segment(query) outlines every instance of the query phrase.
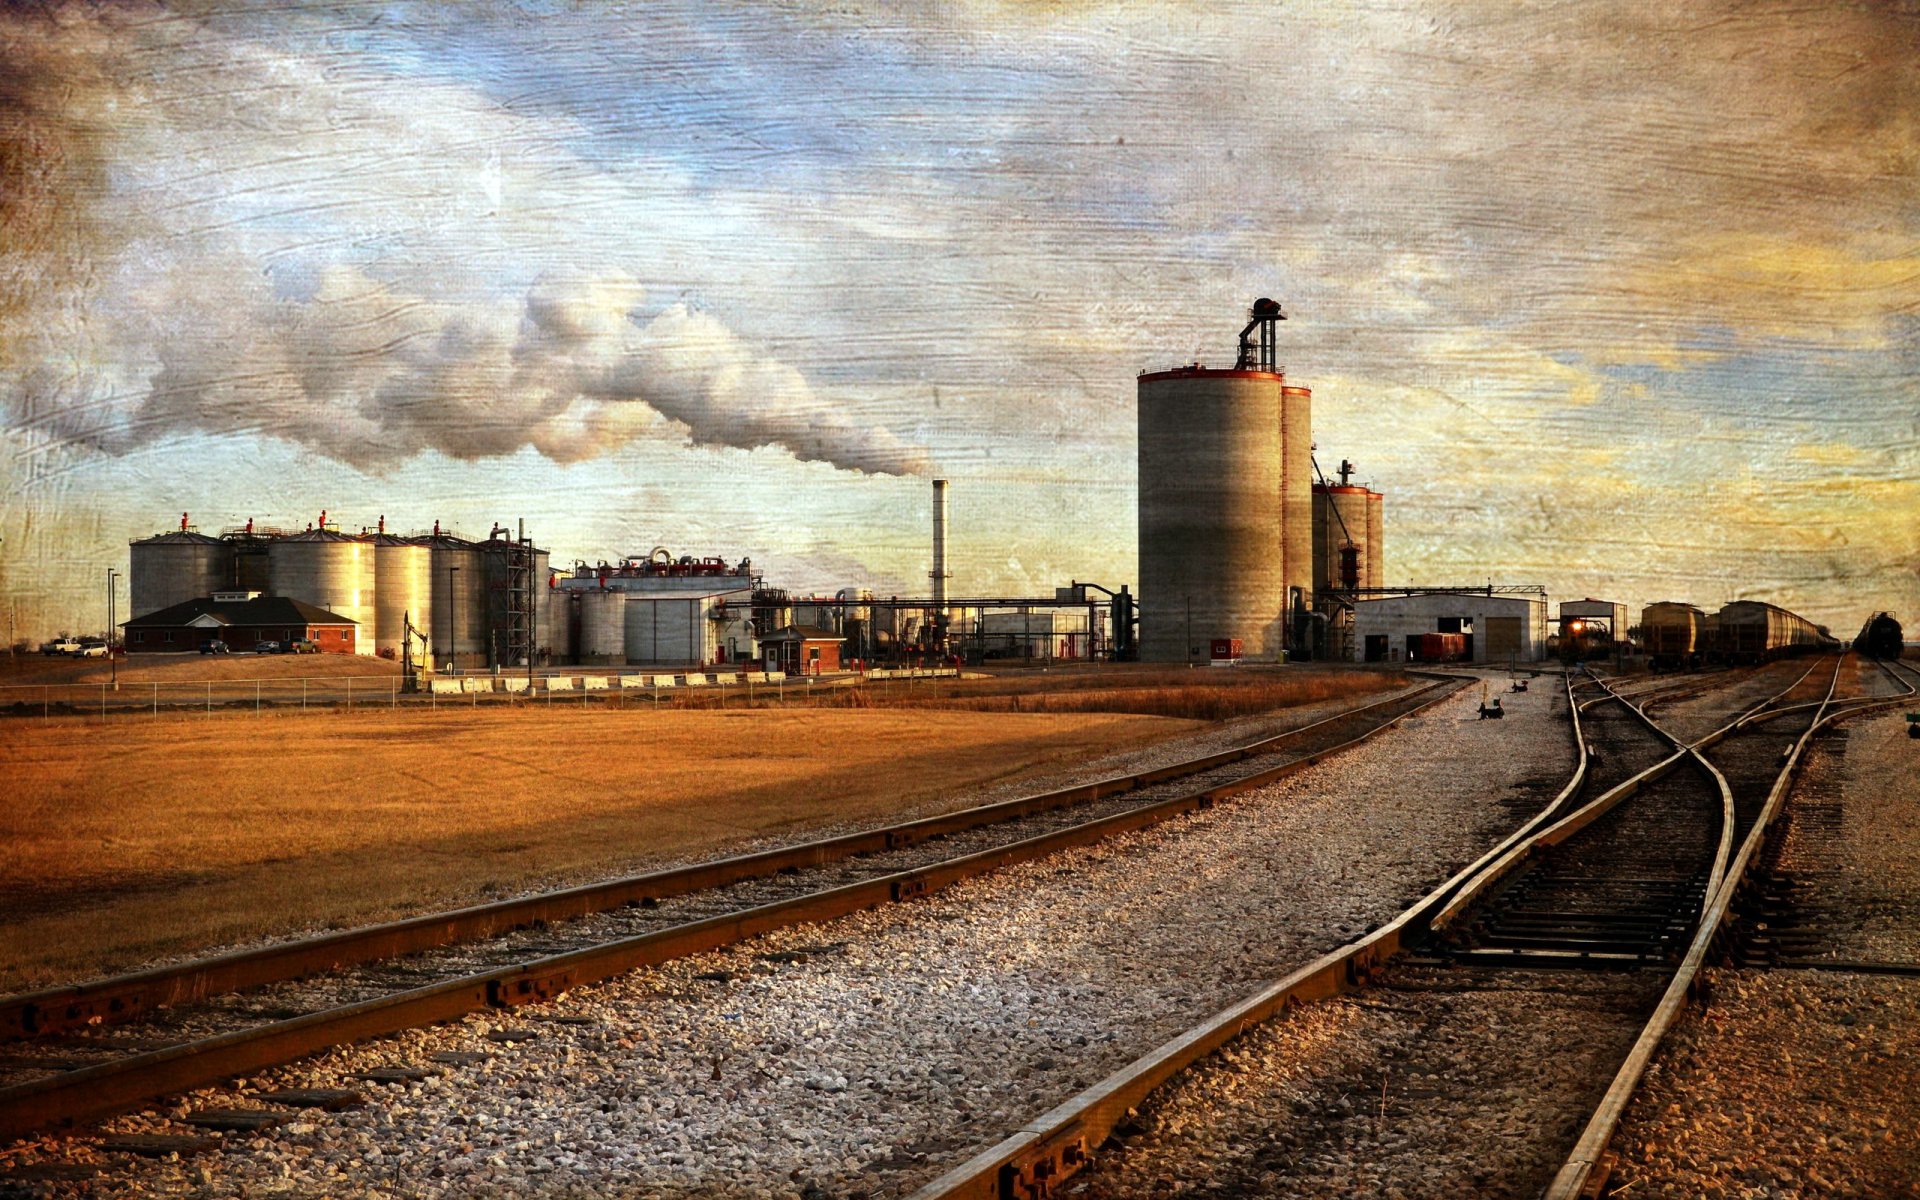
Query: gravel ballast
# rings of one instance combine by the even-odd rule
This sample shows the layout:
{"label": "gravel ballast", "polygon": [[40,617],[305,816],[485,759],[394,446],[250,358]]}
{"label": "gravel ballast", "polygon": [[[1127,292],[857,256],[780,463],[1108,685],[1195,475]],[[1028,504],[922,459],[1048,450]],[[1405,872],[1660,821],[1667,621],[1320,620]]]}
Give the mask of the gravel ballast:
{"label": "gravel ballast", "polygon": [[[370,1094],[366,1108],[308,1118],[182,1163],[118,1164],[96,1184],[104,1195],[180,1190],[202,1195],[806,1195],[899,1195],[1232,1000],[1388,919],[1546,802],[1571,770],[1572,756],[1559,689],[1506,695],[1506,721],[1475,720],[1481,688],[1472,687],[1370,744],[1206,813],[960,885],[930,899],[783,933],[578,991],[524,1015],[493,1013],[344,1050],[190,1099],[192,1108],[246,1105],[259,1088],[356,1085]],[[492,1055],[398,1087],[353,1083],[351,1074],[374,1066],[423,1065],[448,1050]],[[118,1119],[115,1130],[165,1130],[182,1109]],[[536,1032],[532,1040],[494,1041],[502,1030]]]}
{"label": "gravel ballast", "polygon": [[1069,1190],[1090,1200],[1128,1200],[1177,1194],[1200,1197],[1535,1197],[1551,1177],[1646,1019],[1659,981],[1581,972],[1503,972],[1404,968],[1390,971],[1379,988],[1313,1005],[1250,1033],[1147,1102],[1119,1150],[1107,1155]]}
{"label": "gravel ballast", "polygon": [[[1708,973],[1710,1006],[1678,1024],[1630,1107],[1615,1144],[1622,1158],[1618,1179],[1635,1184],[1631,1195],[1658,1197],[1904,1197],[1920,1192],[1920,979],[1829,970],[1721,970]],[[1807,768],[1795,786],[1781,863],[1803,886],[1806,924],[1818,941],[1796,952],[1806,960],[1920,962],[1920,743],[1907,736],[1904,718],[1897,712],[1843,723],[1844,737],[1816,739]]]}

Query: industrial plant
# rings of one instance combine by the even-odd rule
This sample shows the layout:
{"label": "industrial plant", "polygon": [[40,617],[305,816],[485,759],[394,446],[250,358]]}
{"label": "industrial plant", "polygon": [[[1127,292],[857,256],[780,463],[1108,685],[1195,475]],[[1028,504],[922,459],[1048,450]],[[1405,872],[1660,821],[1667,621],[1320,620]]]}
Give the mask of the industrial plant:
{"label": "industrial plant", "polygon": [[[298,530],[244,525],[203,534],[182,514],[178,528],[132,542],[126,648],[136,653],[186,652],[217,638],[240,650],[261,643],[407,660],[437,670],[750,664],[802,674],[915,661],[1124,660],[1201,665],[1316,660],[1518,662],[1541,660],[1551,646],[1624,645],[1629,632],[1625,605],[1594,599],[1563,602],[1556,631],[1540,584],[1388,584],[1385,567],[1385,498],[1343,457],[1331,477],[1321,471],[1313,437],[1311,388],[1290,381],[1277,356],[1281,304],[1263,297],[1252,304],[1230,369],[1195,362],[1137,376],[1139,589],[1072,579],[1040,595],[966,594],[949,571],[949,480],[932,479],[930,585],[924,596],[881,595],[864,586],[811,595],[766,579],[747,557],[677,554],[668,547],[559,568],[519,521],[471,538],[436,523],[401,534],[381,519],[352,533],[326,515]],[[1664,631],[1657,605],[1641,623]],[[1691,655],[1660,644],[1662,661]]]}

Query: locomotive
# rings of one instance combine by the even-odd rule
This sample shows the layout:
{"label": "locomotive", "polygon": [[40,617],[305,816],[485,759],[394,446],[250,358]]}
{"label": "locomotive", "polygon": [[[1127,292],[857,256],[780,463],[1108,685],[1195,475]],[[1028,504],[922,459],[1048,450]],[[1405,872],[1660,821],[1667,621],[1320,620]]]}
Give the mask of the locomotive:
{"label": "locomotive", "polygon": [[1904,649],[1902,625],[1889,613],[1884,611],[1876,614],[1865,623],[1854,643],[1855,650],[1868,657],[1884,660],[1896,660],[1900,658]]}

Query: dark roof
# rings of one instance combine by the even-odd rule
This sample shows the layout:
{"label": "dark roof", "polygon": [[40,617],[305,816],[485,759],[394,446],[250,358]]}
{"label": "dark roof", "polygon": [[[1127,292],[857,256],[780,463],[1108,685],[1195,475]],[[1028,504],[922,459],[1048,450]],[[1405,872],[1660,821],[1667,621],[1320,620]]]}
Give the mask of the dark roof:
{"label": "dark roof", "polygon": [[289,597],[264,596],[244,601],[217,601],[211,598],[196,598],[123,622],[123,627],[175,627],[187,625],[196,618],[208,613],[227,625],[358,625],[356,621]]}
{"label": "dark roof", "polygon": [[808,625],[790,625],[775,631],[760,640],[819,640],[838,641],[843,640],[842,635],[826,628]]}

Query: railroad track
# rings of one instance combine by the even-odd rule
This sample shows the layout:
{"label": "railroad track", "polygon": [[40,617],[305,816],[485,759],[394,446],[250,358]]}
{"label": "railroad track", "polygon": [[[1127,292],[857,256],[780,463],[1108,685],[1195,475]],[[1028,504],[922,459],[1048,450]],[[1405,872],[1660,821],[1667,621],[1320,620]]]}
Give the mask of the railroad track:
{"label": "railroad track", "polygon": [[[1828,671],[1811,667],[1783,687],[1768,675],[1769,693],[1699,736],[1671,733],[1622,697],[1568,698],[1583,751],[1575,776],[1542,814],[1390,923],[1214,1015],[926,1185],[915,1198],[1048,1196],[1090,1161],[1142,1102],[1167,1080],[1264,1021],[1300,1003],[1351,993],[1385,994],[1525,987],[1544,977],[1624,981],[1589,987],[1581,1000],[1617,1026],[1603,1053],[1612,1080],[1585,1117],[1552,1137],[1557,1145],[1574,1144],[1546,1191],[1557,1200],[1599,1195],[1608,1169],[1605,1149],[1622,1110],[1728,920],[1728,908],[1814,731],[1832,720],[1901,701],[1880,697],[1833,699],[1844,656]],[[1478,1029],[1488,1079],[1511,1081],[1513,1059]],[[1625,868],[1643,871],[1617,892],[1582,889]],[[1609,966],[1627,975],[1604,976],[1538,968]],[[1606,719],[1581,714],[1608,712],[1622,718],[1605,734]],[[1602,775],[1607,738],[1618,762]],[[1585,987],[1577,982],[1552,989],[1570,996]],[[1321,1159],[1354,1162],[1355,1155],[1326,1153]],[[1628,734],[1628,711],[1645,733]],[[1289,1164],[1311,1157],[1296,1147]],[[1383,1074],[1380,1111],[1387,1112]]]}
{"label": "railroad track", "polygon": [[1435,682],[1251,744],[1146,772],[772,851],[320,937],[0,1001],[0,1102],[0,1140],[85,1121],[331,1047],[490,1009],[513,1009],[547,1000],[574,987],[781,929],[922,896],[964,879],[1170,819],[1296,773],[1422,710],[1464,685],[1457,676]]}
{"label": "railroad track", "polygon": [[[1875,944],[1874,930],[1920,928],[1920,914],[1910,897],[1881,890],[1877,879],[1848,872],[1842,839],[1846,800],[1836,780],[1829,775],[1800,782],[1781,816],[1766,833],[1749,884],[1735,897],[1730,956],[1737,966],[1768,969],[1814,969],[1920,977],[1920,963],[1908,958],[1889,959]],[[1900,663],[1877,663],[1893,698],[1903,699],[1919,693],[1920,674]],[[1821,748],[1837,763],[1847,752],[1848,730],[1841,722],[1860,705],[1849,705],[1823,733]]]}

